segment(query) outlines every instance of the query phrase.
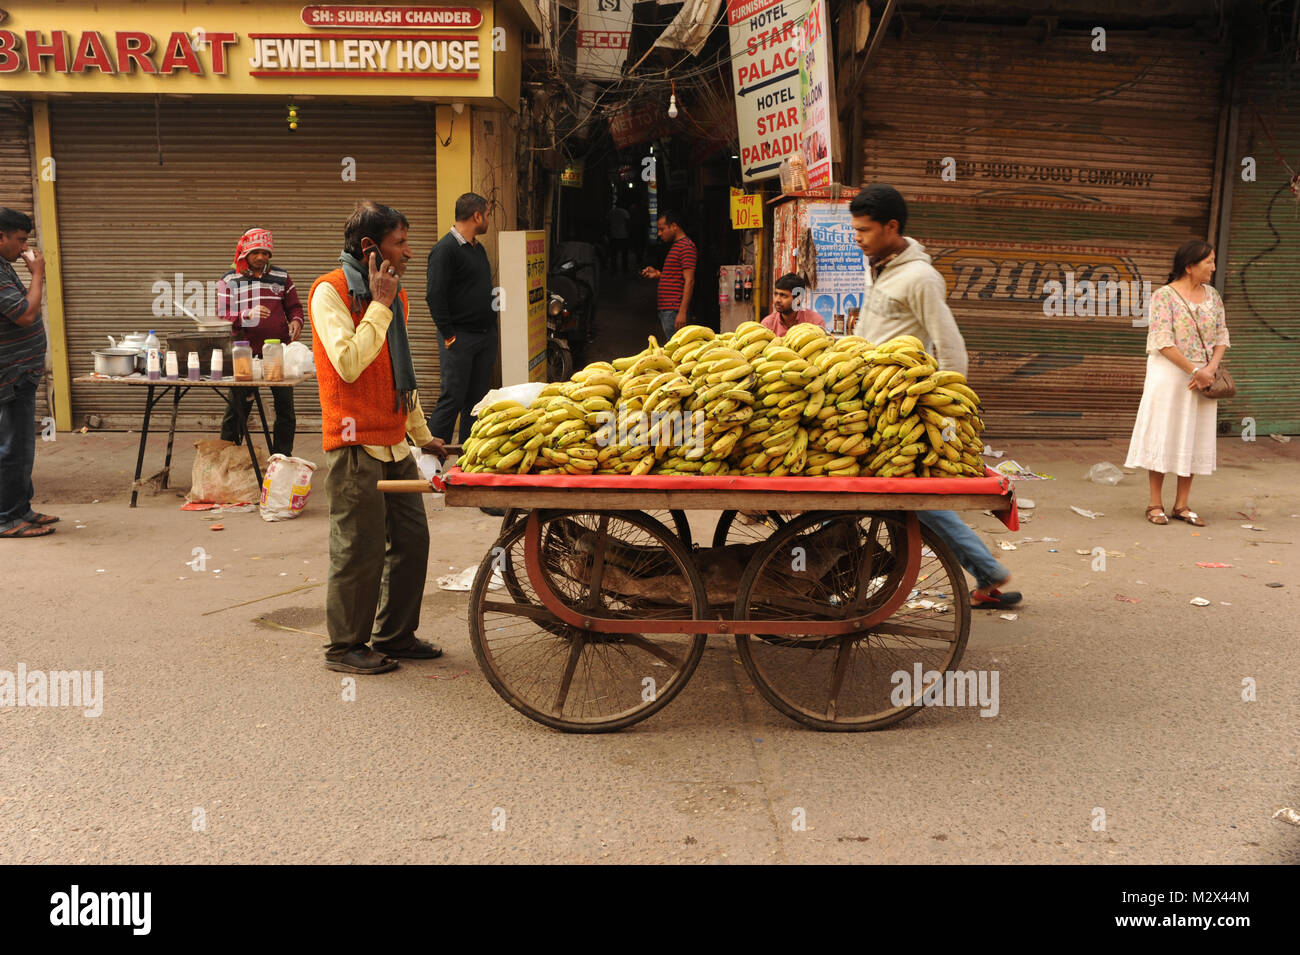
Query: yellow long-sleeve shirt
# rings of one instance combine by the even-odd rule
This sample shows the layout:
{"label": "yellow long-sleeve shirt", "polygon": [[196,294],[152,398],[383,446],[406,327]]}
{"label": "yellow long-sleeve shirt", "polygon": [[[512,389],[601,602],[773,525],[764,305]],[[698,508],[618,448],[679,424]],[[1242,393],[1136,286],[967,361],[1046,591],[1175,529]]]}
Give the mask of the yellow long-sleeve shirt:
{"label": "yellow long-sleeve shirt", "polygon": [[[381,352],[393,314],[390,308],[372,300],[361,321],[354,326],[350,311],[333,286],[324,282],[316,287],[310,302],[313,335],[319,340],[334,369],[344,381],[351,383],[356,380]],[[406,423],[407,436],[417,445],[422,447],[433,439],[416,393]],[[364,450],[375,459],[382,461],[401,461],[410,455],[410,447],[405,441],[391,446],[363,445]]]}

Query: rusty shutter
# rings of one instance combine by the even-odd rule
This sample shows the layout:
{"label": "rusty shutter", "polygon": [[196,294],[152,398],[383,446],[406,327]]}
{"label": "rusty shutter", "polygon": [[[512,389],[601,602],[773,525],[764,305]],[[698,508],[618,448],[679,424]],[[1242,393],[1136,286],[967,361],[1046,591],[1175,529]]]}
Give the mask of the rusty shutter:
{"label": "rusty shutter", "polygon": [[[69,358],[73,377],[94,371],[91,349],[107,343],[105,335],[155,328],[164,339],[167,332],[193,331],[195,326],[185,315],[155,316],[154,301],[169,302],[170,294],[155,292],[155,283],[202,282],[206,290],[230,267],[237,238],[253,225],[272,230],[276,246],[273,262],[289,271],[305,307],[313,279],[337,267],[345,222],[356,200],[366,198],[390,204],[408,216],[415,255],[404,279],[413,314],[408,316],[416,373],[425,406],[431,407],[440,387],[434,326],[425,306],[425,256],[437,238],[434,134],[431,110],[418,105],[353,106],[322,100],[299,102],[300,128],[288,130],[284,103],[167,99],[155,109],[154,101],[58,103],[52,110],[53,139],[58,168],[58,203],[62,244]],[[125,386],[73,385],[73,421],[89,413],[101,414],[108,428],[138,428],[145,398],[143,390]],[[224,405],[216,394],[191,392],[180,408],[184,427],[216,431]],[[313,381],[295,390],[299,432],[319,430],[319,397]],[[355,181],[344,181],[345,159],[355,160]],[[302,338],[310,346],[310,328]]]}
{"label": "rusty shutter", "polygon": [[[0,106],[0,128],[6,129],[6,135],[0,138],[0,207],[7,207],[30,215],[35,222],[38,218],[33,187],[34,166],[32,160],[32,128],[30,108],[26,103]],[[48,376],[37,394],[37,419],[48,416],[48,392],[51,382]],[[30,274],[21,259],[12,264],[25,285],[30,285]],[[32,234],[32,238],[40,245],[40,229],[37,221],[37,231]]]}
{"label": "rusty shutter", "polygon": [[[1222,84],[1222,50],[1200,37],[1107,30],[1106,52],[1093,52],[1089,33],[983,25],[940,24],[898,39],[887,37],[873,62],[864,97],[864,183],[885,182],[896,186],[910,203],[908,233],[924,243],[948,284],[949,303],[971,352],[970,381],[985,400],[989,432],[1006,436],[1095,436],[1128,434],[1139,402],[1145,370],[1145,328],[1134,328],[1132,313],[1141,314],[1143,282],[1153,290],[1164,283],[1174,250],[1186,239],[1208,235]],[[1107,316],[1046,315],[1044,282],[1067,282],[1069,272],[1077,283],[1107,281]]]}
{"label": "rusty shutter", "polygon": [[[1295,373],[1300,364],[1300,310],[1297,306],[1297,276],[1300,272],[1300,201],[1290,188],[1292,175],[1300,170],[1300,90],[1295,89],[1292,70],[1259,71],[1245,78],[1238,99],[1237,143],[1226,167],[1232,189],[1224,298],[1232,345],[1225,358],[1239,386],[1236,398],[1220,402],[1221,425],[1239,433],[1244,418],[1254,418],[1257,434],[1300,432],[1300,390],[1295,383]],[[1254,159],[1254,182],[1242,181],[1243,158]]]}

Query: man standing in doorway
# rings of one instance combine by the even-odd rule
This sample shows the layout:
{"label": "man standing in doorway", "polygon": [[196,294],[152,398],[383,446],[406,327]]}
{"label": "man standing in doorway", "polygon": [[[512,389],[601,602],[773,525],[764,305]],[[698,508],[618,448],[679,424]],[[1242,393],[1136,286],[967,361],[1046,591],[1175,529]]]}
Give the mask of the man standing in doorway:
{"label": "man standing in doorway", "polygon": [[797,273],[788,273],[775,280],[772,298],[774,311],[760,322],[779,337],[784,337],[788,330],[797,324],[814,324],[824,329],[825,323],[821,315],[815,311],[802,307],[803,301],[809,295],[803,280]]}
{"label": "man standing in doorway", "polygon": [[479,238],[488,232],[488,204],[485,198],[472,192],[461,195],[455,203],[455,224],[428,254],[426,302],[437,328],[440,360],[441,394],[427,424],[433,435],[450,442],[459,417],[461,441],[468,437],[473,422],[472,407],[489,391],[498,353],[499,327],[489,260]]}
{"label": "man standing in doorway", "polygon": [[615,203],[609,211],[607,220],[611,259],[611,272],[618,274],[626,272],[628,268],[630,215],[627,209]]}
{"label": "man standing in doorway", "polygon": [[698,256],[695,243],[685,234],[679,214],[666,209],[658,215],[657,233],[661,242],[671,243],[662,270],[649,267],[642,269],[641,276],[658,280],[657,295],[657,309],[665,341],[688,323],[689,309],[695,283],[695,274]]}
{"label": "man standing in doorway", "polygon": [[341,267],[315,280],[308,299],[321,408],[323,444],[329,467],[326,482],[330,513],[330,564],[327,588],[327,669],[369,675],[397,668],[399,658],[429,659],[441,656],[441,648],[416,637],[427,569],[429,534],[422,494],[387,494],[376,489],[378,480],[418,480],[420,476],[406,439],[441,458],[447,454],[443,442],[429,434],[417,394],[407,327],[410,300],[399,282],[410,258],[407,218],[391,207],[363,200],[346,223]]}
{"label": "man standing in doorway", "polygon": [[[877,183],[859,192],[849,204],[856,242],[868,260],[865,295],[858,323],[852,332],[878,344],[906,334],[919,338],[937,361],[940,369],[967,373],[968,359],[963,338],[946,303],[947,286],[920,242],[903,234],[909,214],[905,200],[894,187]],[[917,517],[948,544],[961,564],[976,580],[977,587],[971,591],[972,607],[992,609],[1014,605],[1022,599],[1019,592],[1002,592],[1011,575],[955,511],[920,511]]]}
{"label": "man standing in doorway", "polygon": [[[45,371],[46,335],[41,313],[45,263],[40,249],[26,246],[35,225],[28,214],[0,207],[0,538],[28,538],[50,535],[58,517],[36,513],[31,509],[36,432],[35,414],[37,389]],[[33,280],[30,289],[25,287],[11,263],[22,257]]]}
{"label": "man standing in doorway", "polygon": [[[303,326],[303,310],[295,285],[286,270],[270,264],[273,248],[273,236],[268,230],[255,228],[247,230],[237,243],[233,268],[222,276],[217,285],[217,315],[232,322],[235,339],[248,339],[254,356],[260,357],[266,341],[294,342],[299,339]],[[293,387],[270,388],[275,410],[271,452],[292,456],[296,427]],[[250,388],[234,388],[223,419],[221,433],[222,440],[237,442],[242,436],[253,396]]]}

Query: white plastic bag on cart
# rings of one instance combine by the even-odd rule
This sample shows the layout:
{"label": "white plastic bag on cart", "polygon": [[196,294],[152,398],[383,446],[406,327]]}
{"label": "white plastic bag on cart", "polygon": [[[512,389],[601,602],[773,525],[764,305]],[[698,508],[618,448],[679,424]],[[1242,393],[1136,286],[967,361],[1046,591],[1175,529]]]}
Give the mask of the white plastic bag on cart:
{"label": "white plastic bag on cart", "polygon": [[300,341],[291,343],[284,348],[284,368],[286,377],[294,378],[299,377],[307,373],[314,373],[314,357],[311,349]]}
{"label": "white plastic bag on cart", "polygon": [[264,475],[259,505],[259,512],[264,520],[270,522],[296,518],[305,506],[311,487],[311,477],[317,465],[304,459],[276,454],[270,458]]}
{"label": "white plastic bag on cart", "polygon": [[521,384],[511,385],[489,391],[482,399],[471,408],[471,414],[477,416],[482,409],[498,401],[509,400],[517,401],[526,407],[536,400],[547,384],[542,382],[528,382]]}

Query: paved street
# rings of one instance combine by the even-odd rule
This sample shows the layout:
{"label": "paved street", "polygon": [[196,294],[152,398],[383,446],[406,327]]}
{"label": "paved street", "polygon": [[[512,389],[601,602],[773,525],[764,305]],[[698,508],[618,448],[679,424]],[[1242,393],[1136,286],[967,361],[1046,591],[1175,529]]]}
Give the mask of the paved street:
{"label": "paved street", "polygon": [[[445,646],[444,658],[357,680],[355,703],[343,701],[342,676],[322,667],[327,514],[322,475],[301,519],[268,525],[255,514],[226,515],[215,534],[210,513],[181,511],[174,490],[126,504],[136,434],[62,434],[37,448],[36,507],[64,519],[48,540],[0,541],[0,569],[6,582],[0,670],[103,670],[102,715],[92,719],[73,709],[0,708],[0,859],[25,863],[296,862],[775,862],[1294,863],[1300,860],[1300,828],[1270,817],[1282,806],[1300,807],[1300,706],[1295,665],[1300,505],[1294,486],[1300,443],[1220,441],[1218,474],[1195,481],[1192,504],[1211,526],[1145,524],[1145,474],[1102,488],[1081,479],[1095,461],[1123,462],[1124,441],[991,442],[1050,480],[1018,484],[1037,507],[1018,533],[979,513],[967,515],[988,541],[1059,537],[998,553],[1027,597],[1014,622],[978,612],[962,667],[1000,672],[1000,710],[992,719],[973,709],[930,709],[882,733],[820,735],[779,715],[754,691],[729,642],[715,638],[692,682],[665,711],[618,735],[566,736],[531,722],[504,704],[477,670],[465,625],[467,594],[439,591],[434,578],[479,562],[499,522],[472,510],[429,510],[433,544],[421,634]],[[181,436],[177,483],[187,488],[193,436]],[[317,435],[299,435],[299,453],[322,462]],[[1104,572],[1076,550],[1107,549]],[[188,567],[195,546],[209,553],[206,572]],[[1093,521],[1071,512],[1069,504],[1104,513]],[[1256,701],[1243,702],[1243,679],[1254,680]],[[698,539],[715,515],[694,514]],[[151,443],[151,463],[161,462],[163,438]]]}

